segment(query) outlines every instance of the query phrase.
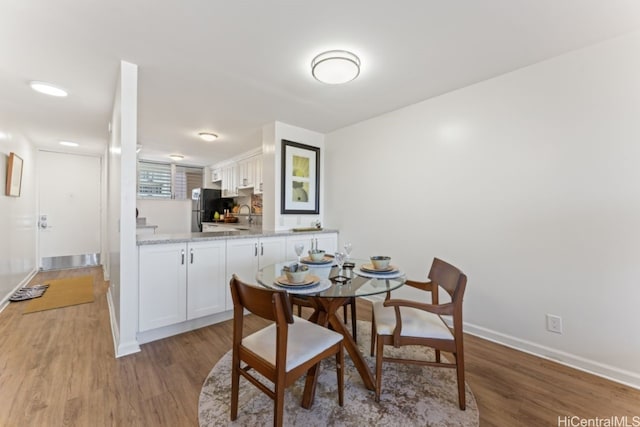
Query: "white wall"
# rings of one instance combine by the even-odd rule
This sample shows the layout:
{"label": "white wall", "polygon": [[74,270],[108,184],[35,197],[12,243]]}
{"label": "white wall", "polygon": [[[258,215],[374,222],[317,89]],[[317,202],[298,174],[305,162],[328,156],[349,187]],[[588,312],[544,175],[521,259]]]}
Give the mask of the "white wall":
{"label": "white wall", "polygon": [[[640,249],[640,166],[640,33],[635,33],[549,60],[337,131],[326,136],[326,157],[331,169],[325,180],[327,226],[341,229],[341,239],[354,242],[354,256],[387,253],[414,278],[425,278],[433,257],[440,257],[462,268],[469,277],[465,302],[466,330],[640,387],[640,335],[636,330],[640,322],[640,264],[637,259]],[[560,335],[545,331],[545,313],[563,316],[564,333]]]}
{"label": "white wall", "polygon": [[139,211],[139,217],[145,217],[147,225],[157,225],[156,234],[160,233],[164,234],[191,233],[191,216],[192,202],[190,199],[186,200],[159,200],[137,199],[137,207]]}
{"label": "white wall", "polygon": [[140,350],[136,337],[138,316],[138,253],[136,243],[136,221],[135,217],[136,199],[136,165],[137,123],[137,65],[122,61],[115,95],[111,124],[112,128],[109,145],[108,168],[108,225],[109,245],[110,309],[116,356],[123,356]]}
{"label": "white wall", "polygon": [[[318,220],[323,221],[325,209],[324,189],[325,165],[324,135],[316,132],[279,122],[264,126],[263,134],[263,230],[285,230],[302,226],[310,226],[312,222]],[[283,139],[320,148],[320,213],[316,215],[281,215],[281,208],[281,143]]]}
{"label": "white wall", "polygon": [[[17,287],[26,285],[36,270],[36,259],[37,255],[36,242],[36,181],[35,177],[36,165],[36,159],[35,150],[32,143],[23,136],[6,121],[0,121],[0,292],[0,309],[3,301],[8,298]],[[8,157],[12,151],[23,159],[23,168],[21,192],[20,197],[10,197],[5,195],[6,178]]]}

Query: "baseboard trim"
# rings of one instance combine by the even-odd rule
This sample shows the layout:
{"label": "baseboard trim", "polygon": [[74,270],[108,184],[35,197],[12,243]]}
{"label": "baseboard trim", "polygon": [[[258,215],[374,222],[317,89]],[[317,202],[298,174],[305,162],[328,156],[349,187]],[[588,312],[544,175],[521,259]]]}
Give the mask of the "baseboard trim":
{"label": "baseboard trim", "polygon": [[141,351],[138,342],[120,343],[119,330],[118,324],[115,316],[114,303],[110,287],[107,292],[107,300],[108,304],[114,349],[114,354],[116,358],[136,353]]}
{"label": "baseboard trim", "polygon": [[35,268],[30,272],[28,273],[26,277],[21,280],[18,285],[14,288],[0,300],[0,314],[9,304],[9,299],[16,291],[25,286],[33,279],[37,273],[39,269]]}
{"label": "baseboard trim", "polygon": [[581,357],[577,355],[555,349],[495,331],[476,325],[464,322],[464,332],[492,342],[493,342],[548,360],[622,384],[636,389],[640,389],[640,375],[633,372],[629,371]]}
{"label": "baseboard trim", "polygon": [[165,338],[197,329],[225,321],[233,318],[233,310],[223,312],[199,318],[185,321],[180,323],[142,332],[138,332],[137,337],[138,342],[142,344]]}

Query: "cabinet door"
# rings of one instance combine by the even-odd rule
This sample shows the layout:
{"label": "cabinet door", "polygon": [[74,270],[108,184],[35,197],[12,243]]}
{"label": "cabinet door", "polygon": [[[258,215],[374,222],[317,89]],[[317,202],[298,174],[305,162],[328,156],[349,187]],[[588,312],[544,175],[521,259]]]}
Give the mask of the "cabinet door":
{"label": "cabinet door", "polygon": [[216,168],[211,170],[211,181],[214,182],[218,182],[222,180],[222,174],[220,168]]}
{"label": "cabinet door", "polygon": [[338,251],[338,238],[337,233],[323,233],[319,234],[315,234],[314,238],[317,243],[317,247],[322,250],[324,250],[328,254],[332,254]]}
{"label": "cabinet door", "polygon": [[229,191],[229,185],[228,170],[225,168],[221,168],[221,184],[222,196],[225,197],[228,195]]}
{"label": "cabinet door", "polygon": [[140,246],[139,251],[139,331],[145,331],[181,322],[186,320],[186,244],[178,244]]}
{"label": "cabinet door", "polygon": [[260,238],[259,267],[268,265],[286,260],[286,237],[267,237],[267,238]]}
{"label": "cabinet door", "polygon": [[252,187],[254,180],[254,162],[253,158],[249,158],[239,162],[237,167],[238,169],[238,187]]}
{"label": "cabinet door", "polygon": [[226,307],[225,274],[226,244],[224,240],[218,241],[188,243],[187,295],[187,319],[192,319],[225,311]]}
{"label": "cabinet door", "polygon": [[304,246],[303,252],[301,256],[302,257],[308,256],[308,252],[311,248],[311,244],[314,237],[313,234],[304,233],[304,234],[295,235],[291,235],[286,237],[286,260],[297,260],[297,255],[294,246],[298,243],[302,243]]}
{"label": "cabinet door", "polygon": [[233,274],[235,274],[242,280],[249,283],[256,283],[256,276],[258,268],[258,262],[259,244],[257,238],[250,238],[246,239],[231,239],[227,240],[226,251],[226,279],[225,284],[226,306],[226,310],[233,309],[233,304],[230,291],[230,281]]}
{"label": "cabinet door", "polygon": [[223,197],[237,196],[237,169],[236,165],[229,165],[222,168],[222,193]]}
{"label": "cabinet door", "polygon": [[235,164],[230,166],[229,167],[229,176],[230,186],[229,190],[231,194],[231,195],[236,196],[238,195],[238,169],[236,165]]}
{"label": "cabinet door", "polygon": [[263,177],[262,179],[263,171],[263,155],[259,155],[254,158],[254,194],[262,194],[263,190]]}

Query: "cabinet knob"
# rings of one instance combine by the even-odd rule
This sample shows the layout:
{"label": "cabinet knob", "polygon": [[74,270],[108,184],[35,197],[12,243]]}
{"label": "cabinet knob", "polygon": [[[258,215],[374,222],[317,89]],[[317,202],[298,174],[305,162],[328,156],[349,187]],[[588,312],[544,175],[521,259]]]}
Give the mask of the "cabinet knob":
{"label": "cabinet knob", "polygon": [[184,265],[185,261],[185,251],[183,250],[181,250],[181,264]]}
{"label": "cabinet knob", "polygon": [[254,256],[257,256],[258,254],[258,245],[259,244],[255,243],[255,249]]}
{"label": "cabinet knob", "polygon": [[190,263],[193,264],[194,260],[194,255],[193,248],[191,248],[190,251]]}

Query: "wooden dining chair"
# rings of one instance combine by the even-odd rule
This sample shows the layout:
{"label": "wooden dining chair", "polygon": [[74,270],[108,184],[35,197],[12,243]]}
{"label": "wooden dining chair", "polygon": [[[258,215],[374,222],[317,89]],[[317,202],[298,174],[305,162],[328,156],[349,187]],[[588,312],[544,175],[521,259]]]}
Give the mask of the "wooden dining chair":
{"label": "wooden dining chair", "polygon": [[[462,318],[463,298],[468,277],[457,268],[435,257],[428,276],[430,282],[405,281],[406,285],[431,293],[431,303],[391,298],[388,292],[385,301],[373,302],[371,355],[376,355],[376,373],[375,400],[380,401],[382,368],[382,362],[407,363],[452,368],[456,368],[459,404],[461,410],[466,409],[465,396],[464,363]],[[397,348],[406,345],[419,345],[431,347],[435,350],[435,361],[427,361],[384,357],[384,345],[392,345]],[[443,288],[451,297],[451,302],[444,304],[438,304],[438,287]],[[453,353],[455,364],[441,359],[441,351]],[[443,314],[452,316],[453,327],[449,328],[442,318]]]}
{"label": "wooden dining chair", "polygon": [[[339,406],[343,406],[344,394],[344,363],[343,338],[340,334],[296,316],[292,315],[288,294],[284,291],[261,288],[244,283],[234,274],[230,282],[234,306],[231,408],[231,421],[237,419],[238,411],[239,379],[241,375],[274,400],[274,426],[283,426],[284,390],[306,372],[310,375],[318,375],[319,369],[313,369],[322,360],[332,355],[336,355],[338,395]],[[244,309],[257,316],[276,323],[243,338]],[[274,384],[273,391],[248,372],[253,368]]]}

